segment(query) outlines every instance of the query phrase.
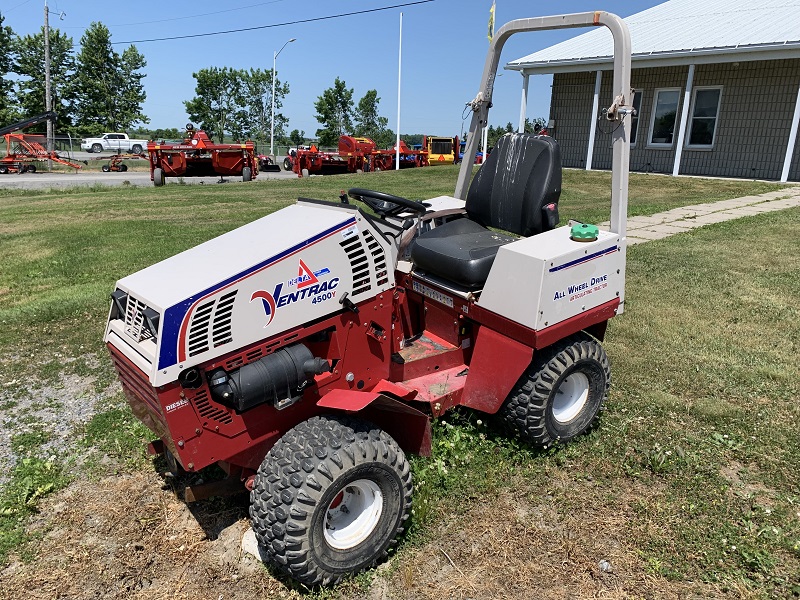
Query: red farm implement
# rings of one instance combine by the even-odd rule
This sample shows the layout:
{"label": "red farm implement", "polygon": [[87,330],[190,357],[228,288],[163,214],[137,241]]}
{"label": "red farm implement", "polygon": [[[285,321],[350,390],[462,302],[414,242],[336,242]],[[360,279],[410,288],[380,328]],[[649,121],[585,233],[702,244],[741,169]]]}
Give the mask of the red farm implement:
{"label": "red farm implement", "polygon": [[[396,157],[396,149],[378,149],[376,143],[368,138],[342,135],[339,140],[338,152],[329,152],[319,151],[313,144],[310,149],[298,150],[294,156],[288,159],[291,169],[300,177],[308,176],[312,174],[336,174],[388,170],[394,168]],[[400,146],[400,168],[427,166],[427,153],[410,149],[401,139]]]}
{"label": "red farm implement", "polygon": [[61,157],[55,152],[48,152],[46,148],[46,138],[42,135],[33,135],[20,133],[23,129],[30,127],[47,120],[53,120],[57,117],[54,112],[49,112],[0,128],[0,134],[4,137],[6,148],[5,156],[0,157],[0,174],[15,172],[20,174],[28,172],[33,173],[37,170],[36,163],[50,160],[79,170],[83,166]]}
{"label": "red farm implement", "polygon": [[190,123],[187,128],[187,137],[179,144],[158,143],[154,141],[148,142],[147,148],[150,160],[151,179],[157,187],[164,185],[166,177],[170,177],[241,176],[243,181],[255,179],[258,173],[258,162],[255,155],[255,149],[253,141],[231,144],[215,144],[203,130],[196,130]]}

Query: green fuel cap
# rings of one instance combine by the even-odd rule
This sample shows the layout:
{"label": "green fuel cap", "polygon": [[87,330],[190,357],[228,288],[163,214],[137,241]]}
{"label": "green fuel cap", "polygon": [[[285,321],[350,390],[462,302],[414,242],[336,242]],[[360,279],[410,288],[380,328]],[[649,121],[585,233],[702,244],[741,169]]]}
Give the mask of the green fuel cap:
{"label": "green fuel cap", "polygon": [[576,224],[571,227],[571,239],[580,242],[589,242],[594,241],[598,238],[599,230],[597,226],[591,224],[579,223],[581,224]]}

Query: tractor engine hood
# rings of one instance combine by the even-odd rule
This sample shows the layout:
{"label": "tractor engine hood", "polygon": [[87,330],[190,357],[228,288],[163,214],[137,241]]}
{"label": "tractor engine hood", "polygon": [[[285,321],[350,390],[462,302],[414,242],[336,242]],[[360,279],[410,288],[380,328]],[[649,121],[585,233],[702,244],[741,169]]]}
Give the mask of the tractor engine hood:
{"label": "tractor engine hood", "polygon": [[220,236],[119,280],[114,293],[105,338],[147,374],[155,386],[175,381],[181,371],[342,309],[339,301],[344,293],[355,303],[393,286],[397,246],[381,233],[356,207],[302,200],[297,203]]}

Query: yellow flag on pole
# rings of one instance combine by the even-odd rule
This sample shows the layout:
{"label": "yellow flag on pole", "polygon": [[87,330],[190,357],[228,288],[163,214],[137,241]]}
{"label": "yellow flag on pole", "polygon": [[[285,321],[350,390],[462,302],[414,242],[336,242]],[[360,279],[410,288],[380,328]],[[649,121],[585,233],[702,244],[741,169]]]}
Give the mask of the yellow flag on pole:
{"label": "yellow flag on pole", "polygon": [[490,12],[490,16],[488,24],[488,39],[490,43],[493,39],[494,33],[495,7],[495,1],[493,0],[493,2],[489,12]]}

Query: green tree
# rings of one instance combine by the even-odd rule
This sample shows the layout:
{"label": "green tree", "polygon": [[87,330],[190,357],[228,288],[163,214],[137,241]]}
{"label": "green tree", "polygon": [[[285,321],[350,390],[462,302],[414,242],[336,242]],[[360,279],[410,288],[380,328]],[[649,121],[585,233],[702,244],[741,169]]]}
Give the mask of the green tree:
{"label": "green tree", "polygon": [[[24,115],[31,116],[45,112],[45,77],[44,34],[43,29],[39,33],[18,38],[16,42],[16,56],[13,67],[14,72],[21,77],[16,83],[18,103]],[[75,89],[72,82],[75,69],[72,38],[56,29],[51,29],[49,34],[51,62],[51,96],[53,109],[58,115],[56,129],[70,128],[75,106]],[[43,123],[31,130],[44,131],[47,126]]]}
{"label": "green tree", "polygon": [[353,129],[352,118],[353,88],[347,90],[346,83],[337,77],[332,87],[325,90],[314,105],[317,111],[316,120],[324,126],[316,131],[321,146],[338,146],[339,136],[351,133]]}
{"label": "green tree", "polygon": [[295,129],[290,132],[289,139],[293,146],[298,146],[303,144],[305,140],[305,130],[301,131],[297,129]]}
{"label": "green tree", "polygon": [[543,117],[537,117],[532,121],[526,117],[524,131],[527,133],[535,133],[537,124],[541,128],[545,127],[547,123],[547,119]]}
{"label": "green tree", "polygon": [[117,109],[119,126],[123,129],[127,129],[138,123],[149,123],[149,120],[142,110],[142,106],[147,97],[142,81],[146,75],[142,70],[147,64],[144,56],[132,45],[123,51],[118,60],[118,68],[120,84],[117,96]]}
{"label": "green tree", "polygon": [[238,92],[241,84],[241,71],[224,67],[211,67],[202,69],[192,75],[196,81],[195,94],[194,98],[184,103],[189,118],[218,142],[223,142],[225,131],[237,138],[241,138],[243,133],[241,125],[245,120],[242,95]]}
{"label": "green tree", "polygon": [[13,60],[13,48],[14,34],[11,28],[3,25],[4,17],[0,12],[0,124],[9,124],[17,119],[18,115],[13,105],[13,81],[7,77],[12,68]]}
{"label": "green tree", "polygon": [[80,41],[81,49],[76,58],[76,71],[74,82],[76,101],[76,128],[92,133],[125,130],[140,122],[145,123],[150,122],[140,109],[146,95],[142,85],[144,74],[139,71],[147,64],[135,46],[130,46],[120,55],[112,48],[110,30],[100,22],[93,22],[85,32]]}
{"label": "green tree", "polygon": [[372,139],[381,148],[391,145],[394,137],[392,133],[387,127],[388,123],[388,119],[379,115],[378,110],[378,106],[380,99],[377,95],[377,91],[373,89],[366,92],[359,102],[355,110],[354,117],[356,123],[355,132],[356,135]]}
{"label": "green tree", "polygon": [[[273,75],[272,70],[252,69],[239,72],[241,83],[239,89],[242,103],[245,109],[244,120],[239,126],[245,136],[260,141],[263,145],[269,140],[272,115],[272,83]],[[283,99],[289,92],[289,85],[276,79],[275,86],[274,138],[282,141],[286,139],[285,128],[289,120],[279,111],[282,106]]]}

